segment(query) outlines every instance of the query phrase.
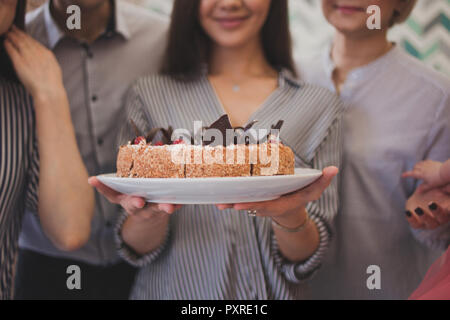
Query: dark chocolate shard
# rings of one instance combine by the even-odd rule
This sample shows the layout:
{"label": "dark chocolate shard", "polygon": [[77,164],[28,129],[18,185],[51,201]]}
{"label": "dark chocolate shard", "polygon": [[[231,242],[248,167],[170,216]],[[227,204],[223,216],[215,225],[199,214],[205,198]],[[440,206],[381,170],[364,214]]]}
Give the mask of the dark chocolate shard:
{"label": "dark chocolate shard", "polygon": [[281,130],[282,126],[283,126],[284,122],[283,120],[279,120],[277,124],[276,125],[272,125],[272,129],[279,130]]}
{"label": "dark chocolate shard", "polygon": [[254,120],[248,124],[247,125],[243,130],[244,132],[250,130],[258,121],[259,120]]}
{"label": "dark chocolate shard", "polygon": [[138,137],[142,136],[142,135],[140,131],[135,123],[132,119],[130,119],[131,127],[132,125],[133,129],[135,132],[136,137]]}
{"label": "dark chocolate shard", "polygon": [[152,128],[146,136],[146,141],[151,142],[153,141],[156,135],[160,132],[162,133],[162,140],[163,144],[169,145],[172,144],[171,138],[172,138],[173,129],[170,125],[168,128],[169,129],[161,128]]}
{"label": "dark chocolate shard", "polygon": [[[226,130],[229,129],[233,129],[233,128],[229,119],[228,115],[224,115],[219,118],[219,119],[209,126],[206,130],[211,129],[216,129],[220,131],[222,135],[222,138],[223,146],[226,147]],[[212,141],[204,141],[203,139],[203,145],[208,145],[213,144],[215,139],[210,140]]]}

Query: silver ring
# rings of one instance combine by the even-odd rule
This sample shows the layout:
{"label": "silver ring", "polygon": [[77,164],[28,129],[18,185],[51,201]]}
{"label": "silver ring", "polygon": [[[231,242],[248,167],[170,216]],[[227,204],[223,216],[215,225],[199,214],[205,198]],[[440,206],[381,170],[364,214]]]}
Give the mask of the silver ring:
{"label": "silver ring", "polygon": [[257,210],[247,210],[248,215],[251,217],[256,217],[257,213]]}

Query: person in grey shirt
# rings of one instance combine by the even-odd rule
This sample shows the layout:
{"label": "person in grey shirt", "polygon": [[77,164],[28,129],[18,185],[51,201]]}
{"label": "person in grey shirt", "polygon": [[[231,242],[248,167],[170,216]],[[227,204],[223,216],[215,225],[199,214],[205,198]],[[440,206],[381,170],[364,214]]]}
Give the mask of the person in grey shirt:
{"label": "person in grey shirt", "polygon": [[[442,161],[450,158],[450,81],[442,75],[424,66],[397,46],[387,40],[387,32],[390,27],[407,19],[416,1],[384,0],[377,1],[381,11],[381,30],[369,30],[366,25],[367,15],[366,10],[372,1],[360,1],[352,7],[341,7],[331,0],[323,0],[323,10],[326,18],[336,29],[333,43],[323,53],[300,63],[302,78],[339,93],[345,104],[343,127],[344,154],[341,179],[341,209],[335,221],[335,239],[326,263],[315,279],[311,282],[312,298],[333,299],[403,299],[408,297],[419,284],[426,271],[439,254],[441,250],[432,250],[423,244],[415,231],[409,227],[405,208],[407,200],[412,196],[418,184],[414,179],[402,179],[402,173],[411,170],[416,162],[426,159]],[[441,240],[433,246],[442,249],[445,241]]]}
{"label": "person in grey shirt", "polygon": [[[85,164],[90,175],[115,171],[116,141],[117,125],[123,122],[122,113],[124,94],[133,81],[139,76],[158,71],[165,47],[168,22],[144,9],[122,1],[98,0],[81,0],[75,1],[56,0],[48,2],[27,16],[27,27],[30,35],[53,51],[62,68],[64,84],[68,94],[71,114],[75,130],[78,146]],[[25,214],[22,233],[20,239],[20,251],[16,281],[16,298],[65,298],[74,296],[81,298],[127,298],[129,289],[133,282],[134,270],[119,263],[113,236],[113,228],[119,215],[118,208],[97,196],[95,213],[89,242],[82,248],[73,252],[63,252],[57,249],[44,234],[38,218],[31,211]],[[82,289],[70,291],[66,286],[67,275],[66,270],[69,265],[80,265],[82,276]],[[81,30],[70,30],[66,28],[67,6],[73,4],[78,5],[81,10]]]}

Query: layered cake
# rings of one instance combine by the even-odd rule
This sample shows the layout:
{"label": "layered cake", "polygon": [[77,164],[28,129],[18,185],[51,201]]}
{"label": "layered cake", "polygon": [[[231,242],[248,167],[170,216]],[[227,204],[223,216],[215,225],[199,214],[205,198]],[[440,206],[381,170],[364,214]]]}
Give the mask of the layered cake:
{"label": "layered cake", "polygon": [[[294,155],[291,149],[275,139],[268,138],[263,141],[241,143],[237,141],[215,145],[205,142],[200,145],[191,145],[190,141],[179,139],[172,142],[167,138],[172,132],[171,128],[166,130],[159,128],[146,137],[140,136],[127,144],[120,147],[117,159],[117,176],[127,178],[188,178],[211,177],[242,177],[257,176],[290,175],[294,174]],[[205,130],[213,128],[225,133],[223,122],[227,123],[225,129],[231,127],[227,116],[224,116]],[[151,140],[158,129],[162,131],[166,141],[159,141],[153,144]],[[272,128],[282,127],[279,124]],[[250,130],[247,128],[241,129],[245,131]]]}

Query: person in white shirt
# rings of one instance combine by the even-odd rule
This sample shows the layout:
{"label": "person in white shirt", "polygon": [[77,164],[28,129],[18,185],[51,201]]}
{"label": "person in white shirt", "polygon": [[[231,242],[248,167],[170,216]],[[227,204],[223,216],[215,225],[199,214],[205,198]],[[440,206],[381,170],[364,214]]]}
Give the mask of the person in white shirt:
{"label": "person in white shirt", "polygon": [[[416,0],[322,0],[323,14],[336,30],[332,44],[321,54],[299,62],[301,78],[306,81],[321,85],[339,94],[345,105],[343,124],[344,155],[341,173],[341,209],[335,221],[335,237],[328,260],[311,284],[312,298],[335,299],[406,299],[418,285],[428,268],[449,241],[441,237],[433,237],[434,230],[417,230],[409,226],[408,215],[419,214],[405,210],[407,199],[412,197],[419,183],[412,178],[402,179],[402,173],[411,170],[417,162],[426,159],[442,161],[450,158],[450,80],[428,68],[405,52],[397,45],[388,41],[387,32],[393,25],[405,21],[415,5]],[[366,11],[370,5],[379,5],[381,12],[381,30],[369,30],[366,24],[369,15]],[[424,245],[423,239],[436,250]]]}

